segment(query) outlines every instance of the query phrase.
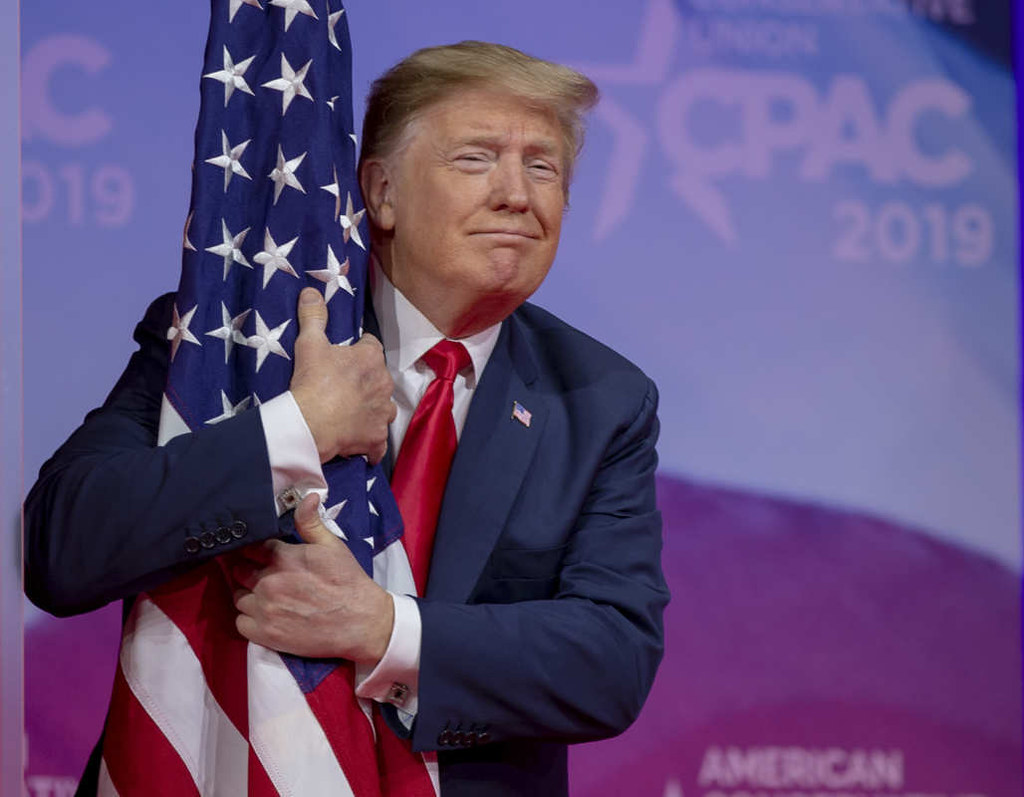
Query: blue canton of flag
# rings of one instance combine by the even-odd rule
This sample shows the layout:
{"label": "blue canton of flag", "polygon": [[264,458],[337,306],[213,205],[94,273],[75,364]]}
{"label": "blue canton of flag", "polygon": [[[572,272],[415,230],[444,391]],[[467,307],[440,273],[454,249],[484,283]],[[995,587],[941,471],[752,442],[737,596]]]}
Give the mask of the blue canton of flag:
{"label": "blue canton of flag", "polygon": [[[298,292],[311,284],[323,292],[330,315],[327,336],[341,346],[359,338],[367,278],[366,226],[355,171],[357,145],[352,115],[351,58],[347,20],[339,0],[264,0],[230,0],[229,4],[215,4],[215,13],[226,13],[228,19],[212,21],[201,84],[202,108],[197,127],[191,205],[185,230],[183,268],[172,325],[168,332],[172,356],[167,397],[190,430],[222,421],[286,390],[291,376]],[[400,516],[381,472],[356,459],[325,466],[328,487],[327,512],[345,532],[350,549],[367,572],[372,574],[372,556],[401,535]]]}

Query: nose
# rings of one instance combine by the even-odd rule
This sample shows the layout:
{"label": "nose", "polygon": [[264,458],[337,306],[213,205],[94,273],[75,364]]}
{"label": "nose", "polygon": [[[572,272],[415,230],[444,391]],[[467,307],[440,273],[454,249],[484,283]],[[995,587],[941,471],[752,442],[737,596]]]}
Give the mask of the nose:
{"label": "nose", "polygon": [[526,212],[530,208],[529,185],[524,165],[518,158],[510,157],[502,157],[492,173],[491,206],[492,210],[501,210],[519,213]]}

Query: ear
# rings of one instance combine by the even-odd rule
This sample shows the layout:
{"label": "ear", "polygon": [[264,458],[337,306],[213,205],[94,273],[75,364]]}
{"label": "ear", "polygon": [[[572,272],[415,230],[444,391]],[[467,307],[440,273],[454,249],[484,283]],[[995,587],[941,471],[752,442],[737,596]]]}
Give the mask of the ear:
{"label": "ear", "polygon": [[381,231],[392,231],[395,225],[394,210],[391,196],[394,192],[389,170],[384,162],[377,160],[367,160],[362,166],[360,173],[360,185],[368,214],[373,225]]}

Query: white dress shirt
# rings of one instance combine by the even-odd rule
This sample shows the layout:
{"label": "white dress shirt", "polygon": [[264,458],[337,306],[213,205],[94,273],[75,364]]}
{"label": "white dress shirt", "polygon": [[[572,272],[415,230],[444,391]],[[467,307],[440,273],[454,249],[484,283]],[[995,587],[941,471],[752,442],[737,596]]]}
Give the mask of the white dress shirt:
{"label": "white dress shirt", "polygon": [[[415,409],[435,374],[419,358],[445,337],[390,281],[373,258],[370,274],[374,309],[379,325],[388,370],[393,380],[397,417],[388,430],[391,456],[396,460]],[[279,515],[295,506],[309,492],[319,492],[323,501],[326,497],[326,487],[314,439],[290,391],[260,405],[272,475],[275,505]],[[369,673],[357,670],[356,693],[359,697],[395,704],[403,723],[410,726],[418,706],[418,676],[421,641],[421,621],[417,605],[411,596],[392,594],[395,616],[393,629],[385,655]],[[457,436],[461,436],[473,394],[496,343],[502,325],[496,324],[475,335],[460,340],[469,353],[472,366],[457,376],[453,386],[453,415]]]}

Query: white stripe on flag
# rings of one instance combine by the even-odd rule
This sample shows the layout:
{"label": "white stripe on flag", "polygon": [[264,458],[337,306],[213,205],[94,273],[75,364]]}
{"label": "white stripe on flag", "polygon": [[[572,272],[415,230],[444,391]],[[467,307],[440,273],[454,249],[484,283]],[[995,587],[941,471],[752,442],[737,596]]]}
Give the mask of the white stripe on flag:
{"label": "white stripe on flag", "polygon": [[177,411],[169,401],[165,394],[162,399],[157,446],[162,446],[172,439],[180,435],[191,432],[188,426]]}
{"label": "white stripe on flag", "polygon": [[259,645],[248,644],[249,736],[251,744],[273,784],[282,797],[353,797],[353,793],[326,736],[295,679],[277,653]]}
{"label": "white stripe on flag", "polygon": [[394,593],[404,595],[416,595],[416,587],[405,550],[400,541],[395,541],[373,557],[373,578],[376,583],[385,589]]}
{"label": "white stripe on flag", "polygon": [[223,711],[208,688],[199,661],[184,635],[170,619],[148,598],[140,597],[136,602],[124,631],[121,655],[121,667],[127,683],[138,701],[179,755],[203,797],[234,797],[246,793],[248,786],[248,744]]}
{"label": "white stripe on flag", "polygon": [[97,787],[97,793],[98,797],[119,797],[110,777],[105,758],[101,758]]}

